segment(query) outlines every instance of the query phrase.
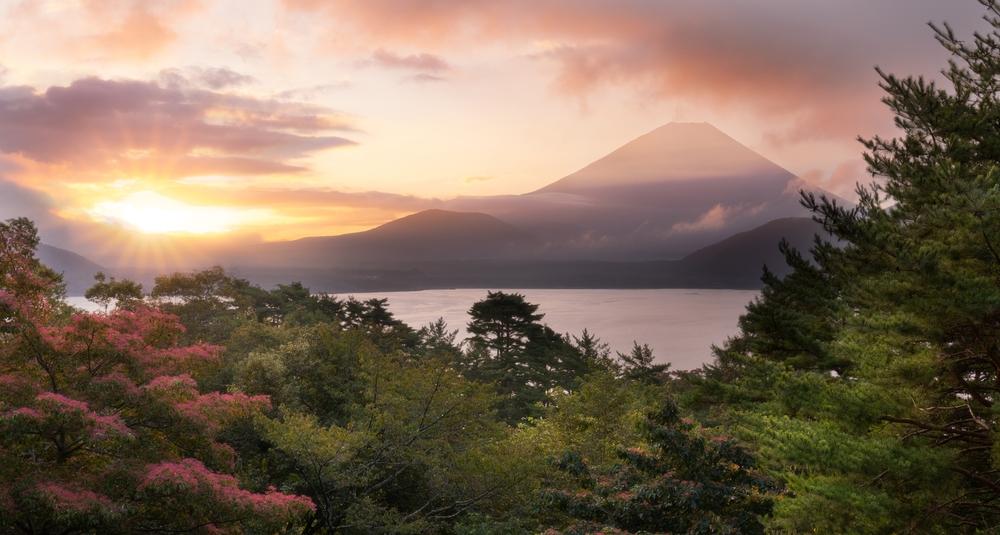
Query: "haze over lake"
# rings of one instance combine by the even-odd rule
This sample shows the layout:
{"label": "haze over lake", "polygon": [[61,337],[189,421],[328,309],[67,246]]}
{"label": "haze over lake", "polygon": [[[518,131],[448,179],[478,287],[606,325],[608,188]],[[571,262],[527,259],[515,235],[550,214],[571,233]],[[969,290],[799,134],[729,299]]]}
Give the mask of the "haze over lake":
{"label": "haze over lake", "polygon": [[[710,360],[712,344],[719,344],[737,332],[737,322],[747,303],[757,295],[757,291],[741,290],[688,289],[631,290],[606,289],[530,289],[517,291],[525,295],[527,300],[539,305],[539,312],[545,314],[543,321],[559,332],[578,335],[585,327],[618,351],[628,351],[634,341],[649,344],[660,362],[671,362],[673,369],[693,369]],[[397,292],[338,294],[338,298],[353,295],[359,299],[382,297],[389,299],[389,308],[398,318],[416,328],[443,317],[452,329],[462,329],[463,336],[470,306],[487,295],[487,289],[456,289]]]}

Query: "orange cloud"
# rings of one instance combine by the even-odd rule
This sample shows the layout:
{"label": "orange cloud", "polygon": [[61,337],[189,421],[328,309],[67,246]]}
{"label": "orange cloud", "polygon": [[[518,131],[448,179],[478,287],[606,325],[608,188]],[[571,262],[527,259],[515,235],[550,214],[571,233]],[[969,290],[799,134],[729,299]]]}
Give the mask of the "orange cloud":
{"label": "orange cloud", "polygon": [[278,100],[254,98],[176,84],[166,85],[156,82],[86,78],[64,86],[51,87],[42,92],[23,86],[0,86],[0,153],[17,154],[30,161],[50,165],[72,164],[81,178],[87,178],[87,171],[116,175],[135,175],[174,178],[206,173],[243,175],[299,172],[303,167],[291,161],[325,149],[354,144],[351,140],[332,133],[355,130],[341,114],[322,106]]}
{"label": "orange cloud", "polygon": [[[353,30],[358,39],[388,45],[463,52],[497,42],[512,44],[555,67],[552,86],[561,93],[583,98],[604,86],[631,86],[645,98],[678,98],[694,103],[751,110],[768,119],[767,138],[773,145],[808,139],[839,139],[886,130],[891,124],[880,102],[873,62],[910,65],[924,60],[936,47],[924,24],[927,19],[955,18],[955,5],[921,0],[900,4],[852,2],[819,5],[792,0],[759,3],[680,0],[672,2],[575,0],[530,1],[450,0],[427,2],[416,0],[283,0],[288,9],[320,14],[339,31]],[[959,10],[978,14],[973,1]],[[915,32],[921,41],[909,39]]]}
{"label": "orange cloud", "polygon": [[408,55],[400,55],[380,48],[373,53],[368,63],[386,68],[403,69],[427,72],[439,72],[449,70],[450,66],[445,60],[437,56],[425,53]]}
{"label": "orange cloud", "polygon": [[140,5],[135,5],[129,11],[125,18],[109,31],[92,37],[92,41],[97,48],[106,54],[110,53],[121,58],[136,59],[145,59],[160,51],[176,39],[177,35],[172,29],[164,25],[160,18],[148,11]]}
{"label": "orange cloud", "polygon": [[721,204],[717,204],[692,221],[676,223],[671,228],[671,232],[678,233],[685,233],[720,229],[725,225],[733,210],[731,207],[724,206]]}

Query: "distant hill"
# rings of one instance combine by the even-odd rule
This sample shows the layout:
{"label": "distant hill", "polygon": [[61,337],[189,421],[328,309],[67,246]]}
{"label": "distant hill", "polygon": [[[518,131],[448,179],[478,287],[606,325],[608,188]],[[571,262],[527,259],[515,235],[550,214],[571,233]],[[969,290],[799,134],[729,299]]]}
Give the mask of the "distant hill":
{"label": "distant hill", "polygon": [[492,260],[429,260],[404,266],[385,265],[366,268],[344,268],[340,267],[297,269],[237,266],[233,272],[266,286],[290,280],[299,280],[314,290],[332,292],[396,291],[443,288],[717,288],[752,289],[760,287],[760,278],[764,264],[780,275],[788,271],[777,245],[784,238],[806,254],[815,236],[822,229],[809,218],[784,218],[730,237],[677,260],[628,262],[500,259]]}
{"label": "distant hill", "polygon": [[526,232],[491,215],[431,209],[401,218],[367,231],[330,237],[314,237],[285,242],[263,244],[256,248],[252,255],[244,255],[243,264],[258,266],[292,266],[305,268],[378,266],[387,267],[417,262],[464,259],[491,259],[516,256],[537,246],[536,240]]}
{"label": "distant hill", "polygon": [[67,287],[67,294],[72,295],[82,295],[94,282],[94,276],[98,271],[108,271],[101,266],[79,254],[63,249],[45,244],[40,244],[36,251],[36,255],[43,264],[62,274]]}
{"label": "distant hill", "polygon": [[742,232],[691,253],[676,263],[676,272],[681,275],[684,286],[716,287],[722,284],[733,288],[757,287],[760,283],[759,279],[764,265],[779,275],[787,274],[787,267],[778,248],[779,242],[784,239],[804,254],[808,253],[816,234],[823,234],[821,226],[808,218],[781,218],[747,231]]}

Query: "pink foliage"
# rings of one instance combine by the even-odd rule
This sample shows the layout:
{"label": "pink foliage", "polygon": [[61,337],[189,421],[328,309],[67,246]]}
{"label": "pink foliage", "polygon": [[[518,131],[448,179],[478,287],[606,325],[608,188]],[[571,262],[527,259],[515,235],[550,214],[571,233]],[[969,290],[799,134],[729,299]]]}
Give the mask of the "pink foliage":
{"label": "pink foliage", "polygon": [[125,436],[131,436],[132,432],[119,416],[115,415],[91,415],[90,418],[94,425],[93,437],[98,438],[103,438],[111,434],[115,434]]}
{"label": "pink foliage", "polygon": [[164,375],[155,377],[142,387],[145,391],[157,391],[177,389],[188,391],[195,391],[197,384],[189,374],[182,374],[178,375]]}
{"label": "pink foliage", "polygon": [[149,492],[171,494],[185,494],[212,499],[219,504],[236,509],[274,517],[285,518],[315,510],[315,506],[309,498],[300,496],[281,493],[272,488],[262,495],[239,488],[236,477],[214,472],[205,467],[200,461],[188,458],[175,462],[164,462],[148,466],[143,480],[137,490]]}
{"label": "pink foliage", "polygon": [[143,363],[152,373],[162,373],[190,369],[196,369],[203,366],[218,363],[222,351],[221,347],[209,344],[200,343],[189,346],[160,348],[149,348],[141,357]]}
{"label": "pink foliage", "polygon": [[117,309],[109,314],[79,312],[72,316],[68,324],[52,326],[41,323],[34,323],[34,329],[41,341],[52,353],[74,359],[70,364],[75,365],[80,373],[85,373],[89,370],[85,365],[88,358],[115,358],[124,363],[132,363],[131,368],[149,376],[177,374],[218,364],[222,348],[214,345],[201,343],[188,346],[175,345],[184,328],[177,317],[152,307],[140,306],[131,310]]}
{"label": "pink foliage", "polygon": [[12,374],[0,374],[0,387],[8,388],[17,386],[24,380],[16,375]]}
{"label": "pink foliage", "polygon": [[89,407],[86,402],[75,400],[64,395],[53,392],[42,392],[36,396],[36,400],[40,402],[44,405],[58,412],[64,413],[69,412],[89,412]]}
{"label": "pink foliage", "polygon": [[21,407],[5,413],[8,418],[24,418],[34,420],[40,420],[45,417],[41,412],[36,409],[29,407]]}
{"label": "pink foliage", "polygon": [[177,404],[177,409],[183,414],[192,420],[198,422],[212,430],[217,429],[220,424],[251,415],[270,407],[270,398],[265,395],[257,395],[251,396],[241,393],[226,393],[212,392],[207,394],[200,395],[193,400]]}
{"label": "pink foliage", "polygon": [[80,418],[86,427],[89,427],[92,438],[104,438],[113,434],[128,436],[132,435],[131,431],[118,415],[101,415],[91,411],[87,403],[53,392],[44,392],[37,395],[36,399],[45,410],[52,414],[74,415]]}
{"label": "pink foliage", "polygon": [[67,510],[79,512],[88,512],[97,509],[110,510],[113,506],[112,501],[103,495],[84,489],[78,489],[52,482],[44,482],[36,485],[36,490],[43,496],[49,500],[54,507],[59,510]]}
{"label": "pink foliage", "polygon": [[27,377],[11,374],[0,374],[0,398],[9,400],[24,396],[30,396],[37,392],[38,388],[34,382]]}

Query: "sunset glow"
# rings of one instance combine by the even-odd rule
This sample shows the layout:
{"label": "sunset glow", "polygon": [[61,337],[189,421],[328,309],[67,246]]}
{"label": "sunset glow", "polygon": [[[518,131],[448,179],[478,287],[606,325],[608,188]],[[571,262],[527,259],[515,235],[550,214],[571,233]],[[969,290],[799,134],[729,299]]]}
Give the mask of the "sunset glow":
{"label": "sunset glow", "polygon": [[168,233],[207,234],[227,232],[243,224],[261,219],[265,214],[223,207],[191,205],[171,199],[149,190],[131,194],[121,200],[101,202],[88,211],[97,220],[121,224],[145,233],[161,234]]}
{"label": "sunset glow", "polygon": [[906,9],[856,0],[833,4],[778,0],[761,3],[698,2],[456,1],[167,0],[0,0],[0,181],[43,200],[37,209],[69,218],[52,225],[114,222],[153,233],[243,233],[273,240],[364,230],[451,199],[528,193],[576,171],[631,139],[669,122],[707,122],[811,184],[849,198],[856,180],[865,176],[855,136],[892,133],[892,120],[880,102],[874,65],[936,75],[943,53],[928,36],[926,21],[947,19],[959,28],[979,24],[977,2],[906,2]]}

